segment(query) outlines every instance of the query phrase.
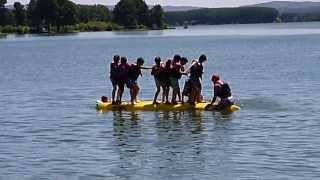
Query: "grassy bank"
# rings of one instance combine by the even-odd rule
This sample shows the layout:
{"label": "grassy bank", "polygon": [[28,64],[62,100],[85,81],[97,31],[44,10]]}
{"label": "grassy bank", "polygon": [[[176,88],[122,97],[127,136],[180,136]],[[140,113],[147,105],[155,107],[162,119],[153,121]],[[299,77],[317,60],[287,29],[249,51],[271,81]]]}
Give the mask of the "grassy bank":
{"label": "grassy bank", "polygon": [[30,28],[27,26],[16,26],[6,25],[8,26],[0,27],[0,33],[7,34],[26,34],[30,32]]}
{"label": "grassy bank", "polygon": [[[140,31],[145,31],[152,30],[145,26],[140,26],[133,28],[125,28],[114,23],[108,22],[107,22],[91,21],[93,22],[81,23],[74,25],[63,26],[58,28],[59,27],[52,27],[50,28],[51,30],[50,34],[68,33],[83,32],[90,32],[109,31],[133,31],[131,30]],[[42,28],[33,28],[26,26],[14,26],[9,25],[2,27],[0,25],[0,34],[22,34],[35,33],[33,34],[42,33],[48,33],[45,29],[39,30]]]}

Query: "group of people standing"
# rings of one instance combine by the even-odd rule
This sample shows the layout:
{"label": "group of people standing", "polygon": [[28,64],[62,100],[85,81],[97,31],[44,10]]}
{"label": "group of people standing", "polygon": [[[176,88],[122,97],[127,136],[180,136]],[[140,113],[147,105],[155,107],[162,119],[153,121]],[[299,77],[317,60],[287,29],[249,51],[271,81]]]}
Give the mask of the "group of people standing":
{"label": "group of people standing", "polygon": [[[121,104],[125,86],[130,90],[131,104],[138,103],[137,96],[139,93],[140,88],[137,82],[139,76],[142,76],[141,69],[151,69],[151,74],[154,78],[156,86],[156,92],[153,100],[153,104],[160,104],[157,100],[162,89],[162,99],[161,103],[167,103],[176,104],[179,102],[184,103],[184,97],[188,97],[187,103],[194,105],[195,103],[204,101],[201,94],[202,88],[203,62],[204,64],[207,60],[206,55],[202,55],[197,59],[193,60],[188,68],[185,67],[188,62],[188,59],[179,55],[174,55],[173,59],[169,59],[165,62],[162,61],[160,57],[155,57],[153,67],[144,67],[144,58],[137,58],[136,62],[132,64],[128,64],[127,58],[115,55],[111,64],[110,65],[110,79],[113,85],[112,96],[112,104]],[[222,100],[232,95],[228,84],[219,79],[219,75],[213,75],[212,80],[214,84],[214,97],[211,104],[213,104],[218,96]],[[179,81],[183,75],[188,76],[188,79],[185,84],[182,93],[180,89]],[[172,97],[170,102],[169,98],[169,93],[171,88],[172,90]],[[228,88],[224,88],[227,84]]]}

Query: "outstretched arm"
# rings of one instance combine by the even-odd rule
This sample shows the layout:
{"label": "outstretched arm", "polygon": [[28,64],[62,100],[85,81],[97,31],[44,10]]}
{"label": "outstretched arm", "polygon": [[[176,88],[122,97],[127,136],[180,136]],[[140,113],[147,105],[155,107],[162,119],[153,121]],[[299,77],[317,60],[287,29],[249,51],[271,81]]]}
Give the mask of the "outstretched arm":
{"label": "outstretched arm", "polygon": [[214,86],[214,96],[211,102],[211,105],[213,105],[216,100],[218,96],[218,94],[219,88],[216,86]]}

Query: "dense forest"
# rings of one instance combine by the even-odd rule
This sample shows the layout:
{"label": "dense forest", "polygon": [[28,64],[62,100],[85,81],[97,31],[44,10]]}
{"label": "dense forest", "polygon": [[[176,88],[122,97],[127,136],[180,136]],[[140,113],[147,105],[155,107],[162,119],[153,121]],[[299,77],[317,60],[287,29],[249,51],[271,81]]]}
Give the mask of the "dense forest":
{"label": "dense forest", "polygon": [[320,21],[320,12],[316,13],[317,12],[312,12],[310,13],[282,13],[280,16],[281,21],[284,22],[305,22],[316,21]]}
{"label": "dense forest", "polygon": [[42,32],[53,33],[80,31],[101,31],[121,29],[164,29],[164,13],[162,8],[159,4],[150,9],[143,0],[120,0],[112,12],[105,5],[78,5],[68,0],[32,0],[26,5],[24,5],[19,2],[15,2],[13,10],[5,7],[7,0],[0,0],[0,33],[27,33],[31,32],[38,33]]}
{"label": "dense forest", "polygon": [[120,0],[115,6],[113,11],[102,5],[82,5],[76,4],[69,0],[31,0],[26,6],[19,2],[15,2],[12,9],[6,8],[7,0],[0,0],[0,33],[39,33],[43,32],[50,33],[59,33],[79,31],[107,31],[123,29],[162,29],[169,25],[198,24],[235,24],[258,23],[269,23],[277,21],[285,22],[314,21],[320,21],[320,13],[279,13],[275,8],[259,7],[220,8],[206,8],[187,11],[171,12],[165,12],[159,4],[151,8],[142,0]]}
{"label": "dense forest", "polygon": [[266,23],[275,22],[279,14],[277,10],[272,8],[254,7],[241,7],[239,8],[209,8],[193,10],[188,11],[184,12],[169,12],[165,13],[165,22],[171,25],[181,25],[186,23],[189,24],[211,24],[209,25],[218,24],[233,24]]}

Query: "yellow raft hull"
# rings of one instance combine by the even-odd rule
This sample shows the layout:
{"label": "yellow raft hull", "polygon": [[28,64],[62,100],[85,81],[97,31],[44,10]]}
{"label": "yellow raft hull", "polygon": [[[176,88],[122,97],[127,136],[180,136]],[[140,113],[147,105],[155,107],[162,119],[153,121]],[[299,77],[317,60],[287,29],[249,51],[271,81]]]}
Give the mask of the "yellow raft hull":
{"label": "yellow raft hull", "polygon": [[187,103],[182,104],[180,103],[175,105],[171,104],[161,104],[155,105],[150,101],[142,101],[134,105],[132,105],[129,103],[125,103],[125,102],[120,105],[113,105],[109,102],[105,103],[99,100],[96,103],[96,109],[99,111],[103,111],[103,112],[119,110],[128,111],[186,111],[190,110],[211,111],[220,111],[229,112],[231,113],[240,110],[240,107],[236,105],[232,105],[224,109],[222,109],[218,110],[213,108],[212,109],[208,109],[204,108],[209,104],[207,103],[198,103],[194,106]]}

